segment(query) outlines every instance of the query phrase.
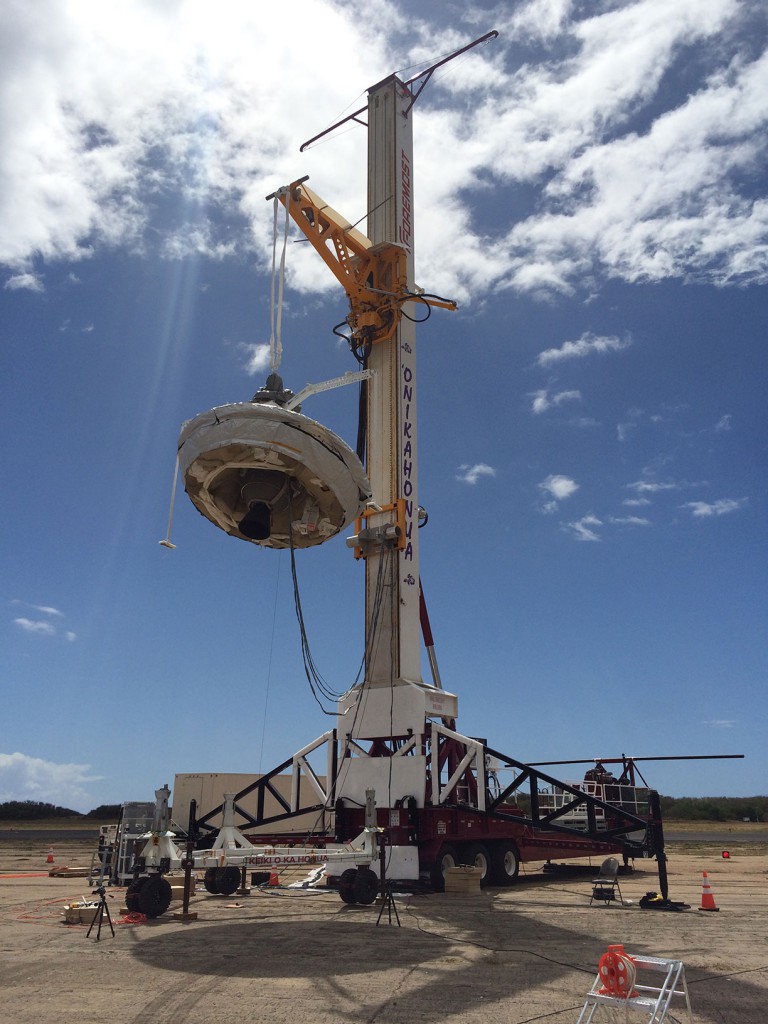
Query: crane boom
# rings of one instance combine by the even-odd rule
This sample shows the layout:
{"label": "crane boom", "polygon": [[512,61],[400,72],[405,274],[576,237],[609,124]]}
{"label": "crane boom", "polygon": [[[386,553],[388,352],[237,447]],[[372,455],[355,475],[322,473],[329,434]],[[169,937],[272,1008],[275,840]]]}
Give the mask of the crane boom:
{"label": "crane boom", "polygon": [[267,197],[278,199],[343,287],[349,299],[351,310],[347,318],[357,349],[388,340],[395,334],[405,302],[414,301],[451,310],[457,309],[455,302],[426,295],[408,287],[407,252],[403,246],[390,242],[375,244],[307,186],[305,176]]}

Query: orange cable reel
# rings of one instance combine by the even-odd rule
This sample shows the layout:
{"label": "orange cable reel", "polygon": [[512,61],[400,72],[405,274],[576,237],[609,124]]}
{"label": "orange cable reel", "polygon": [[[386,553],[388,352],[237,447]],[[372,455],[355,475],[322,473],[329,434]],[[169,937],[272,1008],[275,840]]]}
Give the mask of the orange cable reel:
{"label": "orange cable reel", "polygon": [[614,944],[608,946],[607,950],[600,959],[598,966],[598,975],[603,985],[598,994],[612,996],[618,998],[635,998],[638,994],[634,987],[636,976],[636,966],[631,957],[624,952],[623,944]]}

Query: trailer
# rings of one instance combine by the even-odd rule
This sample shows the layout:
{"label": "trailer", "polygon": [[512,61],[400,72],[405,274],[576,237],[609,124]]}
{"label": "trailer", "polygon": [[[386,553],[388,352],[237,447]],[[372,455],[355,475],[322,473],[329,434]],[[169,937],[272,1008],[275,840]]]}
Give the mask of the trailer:
{"label": "trailer", "polygon": [[[347,785],[340,796],[345,758],[340,757],[337,730],[329,731],[293,757],[236,794],[227,794],[223,802],[189,823],[200,845],[211,847],[207,856],[200,850],[194,866],[205,869],[226,864],[278,867],[300,862],[272,859],[281,843],[295,858],[308,857],[306,864],[324,862],[327,884],[339,886],[345,872],[363,867],[401,887],[443,890],[446,871],[461,864],[479,868],[481,886],[514,884],[521,863],[620,855],[626,865],[636,857],[664,857],[659,795],[647,787],[587,780],[563,782],[490,749],[485,743],[436,726],[435,733],[451,743],[442,765],[427,766],[423,776],[429,793],[420,804],[417,795],[405,793],[381,805],[375,788],[366,790],[359,801]],[[301,836],[279,831],[291,818],[314,813],[326,825]],[[308,769],[309,754],[323,752],[331,763],[326,777]],[[280,797],[273,781],[288,772],[292,780],[290,800]],[[450,767],[463,750],[472,761],[458,773]],[[269,815],[262,813],[270,796],[284,808]],[[409,763],[402,769],[393,754],[393,776],[410,769]],[[224,824],[220,829],[209,823],[223,815]],[[246,799],[257,807],[255,814],[244,806]],[[510,774],[510,782],[501,784],[499,775]],[[430,780],[438,779],[433,800]],[[413,767],[420,771],[425,764],[415,759]],[[432,730],[427,730],[427,741],[433,741]]]}

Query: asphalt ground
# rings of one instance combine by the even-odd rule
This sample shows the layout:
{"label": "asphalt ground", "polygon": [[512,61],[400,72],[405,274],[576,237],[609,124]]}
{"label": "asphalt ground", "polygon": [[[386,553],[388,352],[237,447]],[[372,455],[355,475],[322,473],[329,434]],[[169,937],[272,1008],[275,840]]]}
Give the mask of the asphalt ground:
{"label": "asphalt ground", "polygon": [[[235,1021],[396,1024],[431,1022],[529,1024],[534,1021],[576,1022],[607,945],[622,943],[628,953],[683,960],[695,1024],[766,1024],[768,999],[768,854],[755,845],[724,860],[713,843],[693,853],[670,850],[668,868],[671,899],[689,904],[690,910],[667,912],[640,909],[639,898],[658,887],[655,862],[638,862],[635,872],[620,879],[624,905],[589,904],[595,867],[570,865],[560,874],[542,875],[539,865],[529,865],[516,886],[470,895],[394,895],[401,926],[376,904],[366,907],[344,905],[335,892],[286,888],[297,876],[281,875],[284,885],[232,897],[209,896],[201,886],[190,905],[198,920],[183,923],[170,912],[156,920],[131,925],[120,914],[125,890],[110,888],[108,903],[116,928],[113,939],[105,919],[98,942],[85,925],[63,924],[63,905],[90,892],[85,879],[47,877],[44,850],[15,851],[2,844],[0,855],[0,984],[2,1021],[13,1024],[231,1024]],[[91,846],[63,841],[54,849],[57,865],[81,866]],[[707,871],[718,912],[701,912],[702,872]],[[684,1004],[675,999],[668,1021],[685,1021]],[[627,1020],[648,1020],[633,1013]]]}

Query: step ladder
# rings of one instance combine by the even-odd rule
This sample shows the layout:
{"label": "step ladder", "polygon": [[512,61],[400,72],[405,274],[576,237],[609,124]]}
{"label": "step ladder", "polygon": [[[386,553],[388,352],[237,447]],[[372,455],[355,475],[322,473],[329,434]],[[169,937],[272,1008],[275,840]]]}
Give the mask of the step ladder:
{"label": "step ladder", "polygon": [[683,961],[627,954],[635,964],[637,974],[634,988],[639,995],[628,998],[600,993],[603,981],[598,973],[576,1024],[590,1024],[598,1006],[624,1008],[626,1020],[644,1020],[649,1024],[661,1024],[665,1020],[673,998],[678,997],[684,1000],[689,1023],[693,1020]]}

